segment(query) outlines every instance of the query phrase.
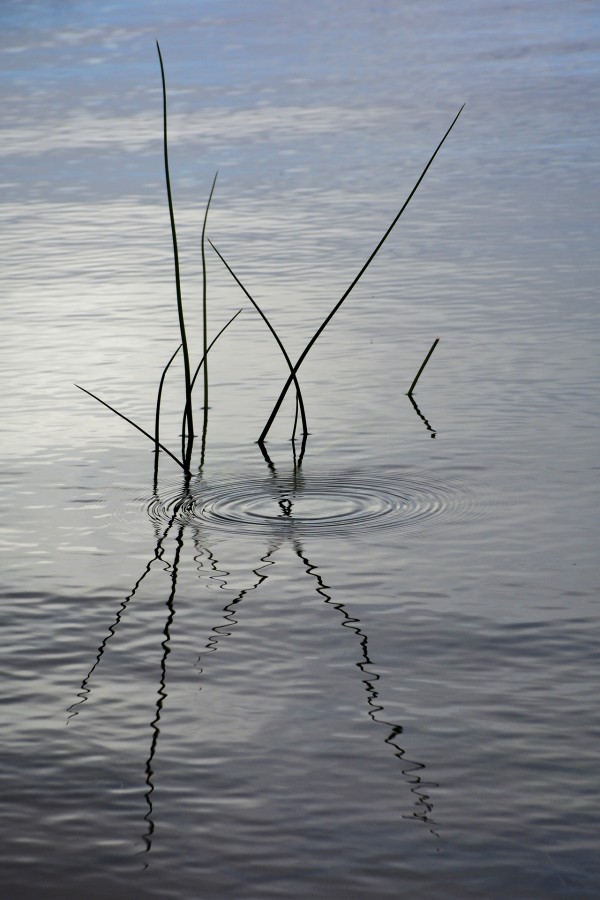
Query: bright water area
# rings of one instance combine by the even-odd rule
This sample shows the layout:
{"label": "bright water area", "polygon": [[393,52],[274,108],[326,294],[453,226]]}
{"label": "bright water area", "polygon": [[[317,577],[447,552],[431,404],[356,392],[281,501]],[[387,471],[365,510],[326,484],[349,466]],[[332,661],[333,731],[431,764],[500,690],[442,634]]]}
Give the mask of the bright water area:
{"label": "bright water area", "polygon": [[[2,223],[0,547],[1,581],[0,884],[5,898],[182,898],[324,898],[594,898],[600,895],[598,591],[598,144],[600,7],[591,0],[446,0],[251,0],[4,1],[0,6]],[[169,92],[171,167],[192,356],[200,357],[201,224],[212,177],[220,170],[207,232],[269,316],[294,359],[376,245],[461,105],[466,108],[392,235],[299,371],[311,431],[302,465],[294,467],[291,400],[282,409],[262,456],[255,442],[288,371],[273,337],[213,252],[207,247],[210,336],[240,307],[244,310],[210,353],[210,415],[204,464],[185,491],[181,471],[164,454],[155,491],[151,442],[73,386],[82,384],[152,431],[157,382],[179,339],[162,159],[160,74],[154,41],[162,43]],[[178,453],[183,370],[177,360],[166,379],[162,438]],[[410,403],[405,392],[435,336],[441,338]]]}

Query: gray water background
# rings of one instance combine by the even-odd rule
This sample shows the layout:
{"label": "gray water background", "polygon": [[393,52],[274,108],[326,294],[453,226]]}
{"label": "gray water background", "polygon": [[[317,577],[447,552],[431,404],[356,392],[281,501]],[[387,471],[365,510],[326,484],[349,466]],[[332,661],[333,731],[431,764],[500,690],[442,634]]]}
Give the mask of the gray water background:
{"label": "gray water background", "polygon": [[[4,895],[11,898],[541,898],[598,896],[598,451],[598,140],[600,11],[593,2],[251,2],[25,2],[0,5],[2,78],[1,531],[2,696],[0,866]],[[245,311],[213,350],[207,460],[184,513],[169,526],[182,483],[177,467],[163,460],[158,495],[153,495],[151,445],[72,385],[84,384],[151,429],[157,378],[179,340],[161,152],[161,97],[155,38],[161,40],[169,88],[172,178],[194,352],[199,352],[200,229],[211,179],[220,170],[208,232],[271,318],[295,357],[379,240],[463,101],[467,107],[399,226],[301,369],[311,434],[301,472],[295,471],[289,438],[293,408],[286,405],[268,444],[274,472],[254,444],[285,376],[285,364],[265,327],[213,255],[209,259],[209,322],[213,335],[239,306]],[[177,445],[180,371],[168,382],[164,438]],[[434,337],[441,339],[415,394],[421,419],[404,394]]]}

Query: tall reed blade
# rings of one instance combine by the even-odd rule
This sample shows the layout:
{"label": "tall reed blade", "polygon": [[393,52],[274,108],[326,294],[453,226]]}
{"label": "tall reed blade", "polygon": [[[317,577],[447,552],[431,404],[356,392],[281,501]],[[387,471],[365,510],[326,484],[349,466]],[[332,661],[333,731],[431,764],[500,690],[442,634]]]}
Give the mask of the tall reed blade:
{"label": "tall reed blade", "polygon": [[436,148],[404,203],[379,242],[342,296],[324,320],[308,343],[293,367],[257,442],[264,442],[281,406],[284,398],[302,363],[318,338],[366,271],[377,254],[387,239],[417,190],[438,153],[454,126],[464,108],[463,104],[443,137]]}
{"label": "tall reed blade", "polygon": [[[118,416],[123,419],[148,438],[154,444],[156,439],[144,429],[128,417],[120,412],[105,401],[101,399],[90,391],[76,384],[75,386],[87,394],[110,410]],[[181,467],[185,469],[184,463],[180,460],[166,447],[161,443],[159,443],[159,447]]]}
{"label": "tall reed blade", "polygon": [[[253,298],[217,248],[209,238],[208,242],[219,257],[231,275],[256,309],[271,332],[277,343],[284,357],[290,371],[290,380],[293,380],[295,384],[297,402],[300,413],[304,436],[308,435],[307,423],[304,404],[300,388],[292,362],[281,340],[266,315]],[[294,426],[294,437],[295,435],[295,424]]]}
{"label": "tall reed blade", "polygon": [[185,407],[186,431],[187,437],[183,439],[182,453],[185,471],[189,471],[194,435],[193,416],[191,400],[191,375],[189,354],[183,307],[178,246],[171,187],[169,168],[168,145],[166,80],[162,56],[158,42],[156,42],[161,72],[163,107],[163,143],[165,176],[174,258],[175,282],[178,314],[184,366],[185,390]]}

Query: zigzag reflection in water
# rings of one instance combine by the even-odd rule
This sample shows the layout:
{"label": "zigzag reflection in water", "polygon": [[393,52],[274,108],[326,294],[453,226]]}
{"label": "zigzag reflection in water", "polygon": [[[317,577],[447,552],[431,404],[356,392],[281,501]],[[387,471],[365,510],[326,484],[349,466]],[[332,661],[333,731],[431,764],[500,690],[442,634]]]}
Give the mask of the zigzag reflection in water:
{"label": "zigzag reflection in water", "polygon": [[[433,807],[429,792],[431,788],[438,787],[436,783],[426,783],[418,773],[425,769],[425,764],[406,758],[404,748],[399,745],[398,738],[403,732],[403,726],[380,717],[386,710],[379,700],[379,693],[375,685],[382,677],[372,669],[373,664],[369,656],[367,635],[362,629],[360,619],[350,616],[343,603],[334,600],[317,569],[307,557],[300,541],[293,540],[294,553],[302,562],[305,572],[314,579],[314,590],[322,599],[342,616],[341,625],[354,633],[359,641],[361,656],[355,663],[363,675],[362,681],[367,695],[368,713],[373,721],[388,728],[389,732],[383,742],[393,747],[395,754],[402,762],[402,773],[411,785],[410,789],[416,798],[415,808],[410,816],[405,814],[404,818],[416,818],[434,825],[431,815]],[[253,571],[258,580],[248,588],[243,589],[223,610],[224,623],[213,628],[204,653],[215,652],[222,640],[233,636],[233,630],[240,620],[236,618],[240,602],[252,591],[257,589],[269,576],[265,570],[269,566],[275,565],[274,555],[281,545],[275,544],[261,559],[262,565]],[[286,498],[282,498],[282,508],[286,508],[285,516],[292,516],[293,504]],[[198,665],[202,673],[201,655],[198,660]]]}
{"label": "zigzag reflection in water", "polygon": [[[434,835],[430,790],[438,786],[423,779],[424,764],[407,758],[405,749],[398,743],[403,730],[402,725],[384,718],[385,708],[380,699],[381,676],[374,670],[369,654],[368,639],[359,619],[350,615],[343,603],[334,599],[331,590],[306,552],[302,536],[305,529],[296,534],[294,511],[295,498],[303,491],[302,470],[295,466],[291,491],[289,477],[280,480],[276,469],[269,460],[273,493],[280,491],[277,503],[280,513],[270,529],[268,548],[251,571],[251,579],[223,608],[223,621],[211,629],[205,648],[198,658],[196,665],[201,674],[205,673],[210,653],[216,652],[223,640],[233,638],[243,600],[261,587],[272,574],[277,552],[286,544],[291,547],[314,591],[327,606],[339,614],[341,626],[356,635],[360,651],[353,665],[359,669],[367,700],[368,714],[372,721],[387,730],[383,742],[392,748],[401,765],[400,771],[415,798],[413,810],[402,817],[425,822]],[[190,488],[186,483],[177,503],[171,503],[169,519],[165,522],[164,515],[155,515],[158,508],[164,509],[159,497],[155,495],[148,508],[154,522],[156,541],[153,553],[132,589],[120,604],[115,616],[98,648],[93,664],[81,683],[77,701],[69,707],[69,721],[82,712],[81,706],[90,698],[93,677],[98,678],[98,670],[109,643],[116,635],[127,609],[157,562],[170,578],[170,589],[165,600],[165,619],[162,632],[159,678],[154,715],[149,724],[151,732],[150,746],[145,765],[145,831],[142,836],[145,854],[151,850],[155,828],[153,799],[155,772],[154,764],[159,745],[161,716],[168,699],[167,680],[167,661],[170,653],[171,631],[176,612],[175,600],[186,535],[190,535],[194,550],[194,560],[200,577],[226,589],[230,573],[221,567],[209,542],[205,529],[182,521],[191,505]],[[172,563],[165,558],[169,540],[174,544]]]}

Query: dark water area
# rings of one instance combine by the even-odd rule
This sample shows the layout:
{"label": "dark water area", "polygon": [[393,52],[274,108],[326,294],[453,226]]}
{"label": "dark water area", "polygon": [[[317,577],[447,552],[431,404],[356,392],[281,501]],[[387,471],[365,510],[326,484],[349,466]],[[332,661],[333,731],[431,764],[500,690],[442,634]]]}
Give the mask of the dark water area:
{"label": "dark water area", "polygon": [[[208,898],[596,898],[600,892],[598,792],[598,291],[598,130],[600,13],[595,3],[332,2],[28,2],[0,4],[2,219],[0,550],[1,582],[0,894],[9,898]],[[209,331],[213,336],[239,307],[244,309],[210,354],[210,409],[204,465],[197,458],[189,484],[165,454],[154,486],[152,445],[73,386],[84,385],[151,430],[158,378],[179,340],[161,145],[161,97],[156,38],[165,58],[170,106],[171,168],[192,356],[201,351],[201,227],[208,190],[220,170],[207,232],[266,311],[294,359],[373,250],[463,102],[466,108],[395,231],[299,370],[311,434],[300,466],[291,442],[294,402],[286,400],[262,456],[256,441],[288,372],[270,333],[212,252],[208,259]],[[162,440],[177,449],[181,422],[181,365],[164,385]],[[435,337],[438,344],[411,401],[405,393]]]}

